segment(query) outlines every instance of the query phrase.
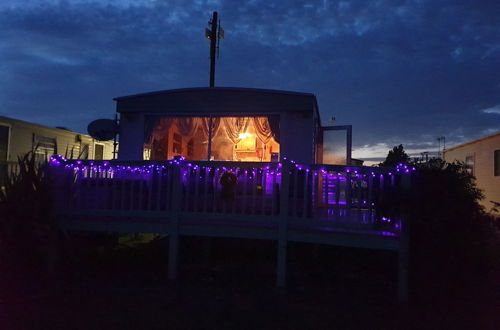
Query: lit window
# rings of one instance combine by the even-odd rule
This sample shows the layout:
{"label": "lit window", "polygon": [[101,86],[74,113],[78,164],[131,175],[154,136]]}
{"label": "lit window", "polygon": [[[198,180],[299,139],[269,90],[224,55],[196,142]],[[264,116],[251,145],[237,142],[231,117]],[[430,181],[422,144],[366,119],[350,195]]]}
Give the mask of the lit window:
{"label": "lit window", "polygon": [[279,116],[272,115],[257,117],[232,117],[228,116],[200,117],[175,117],[147,116],[145,120],[145,135],[144,148],[151,148],[151,159],[156,160],[170,159],[179,155],[191,160],[255,161],[278,161],[280,149],[279,138]]}
{"label": "lit window", "polygon": [[194,155],[194,139],[190,139],[188,143],[187,144],[187,155],[190,160]]}

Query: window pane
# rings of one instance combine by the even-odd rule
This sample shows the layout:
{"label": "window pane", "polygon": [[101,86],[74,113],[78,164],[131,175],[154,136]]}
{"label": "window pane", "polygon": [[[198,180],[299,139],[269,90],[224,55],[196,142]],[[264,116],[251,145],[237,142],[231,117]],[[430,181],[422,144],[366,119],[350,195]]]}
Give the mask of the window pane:
{"label": "window pane", "polygon": [[271,122],[267,117],[162,117],[148,116],[145,122],[145,133],[146,139],[144,147],[152,160],[170,159],[176,156],[181,156],[191,160],[207,160],[209,156],[208,149],[208,139],[211,134],[211,145],[210,160],[239,161],[265,161],[278,160],[279,154],[279,118],[273,118]]}
{"label": "window pane", "polygon": [[159,160],[164,160],[171,159],[176,156],[181,156],[190,160],[207,160],[208,154],[208,117],[174,117],[146,116],[145,121],[145,128],[144,159]]}
{"label": "window pane", "polygon": [[221,121],[219,125],[214,125],[214,134],[212,140],[212,151],[211,158],[215,160],[244,161],[247,162],[267,162],[279,160],[280,145],[277,139],[279,139],[279,118],[257,117],[219,117],[213,119]]}
{"label": "window pane", "polygon": [[104,157],[104,146],[99,144],[95,144],[95,155],[94,159],[98,160],[102,160]]}
{"label": "window pane", "polygon": [[48,161],[52,155],[56,154],[56,139],[42,136],[34,135],[33,148],[35,152],[35,158],[37,162],[41,162]]}
{"label": "window pane", "polygon": [[468,155],[465,159],[465,165],[466,169],[470,174],[474,175],[474,170],[475,160],[473,155],[469,156]]}
{"label": "window pane", "polygon": [[88,159],[89,149],[89,144],[84,144],[82,147],[82,148],[78,157],[80,159]]}
{"label": "window pane", "polygon": [[323,163],[325,164],[346,165],[347,159],[347,136],[345,130],[323,130]]}

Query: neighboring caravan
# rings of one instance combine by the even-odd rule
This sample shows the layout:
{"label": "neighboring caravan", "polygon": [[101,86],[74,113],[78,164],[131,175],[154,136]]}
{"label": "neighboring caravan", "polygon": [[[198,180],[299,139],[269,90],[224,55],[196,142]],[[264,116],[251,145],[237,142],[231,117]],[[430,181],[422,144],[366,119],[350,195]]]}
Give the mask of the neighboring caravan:
{"label": "neighboring caravan", "polygon": [[500,132],[495,134],[474,140],[448,149],[444,151],[444,157],[447,162],[459,161],[464,163],[476,178],[477,185],[484,193],[485,199],[480,202],[488,211],[492,208],[494,202],[500,203]]}
{"label": "neighboring caravan", "polygon": [[18,158],[31,151],[35,152],[37,160],[42,161],[47,160],[51,155],[58,154],[74,159],[78,158],[83,159],[113,159],[113,141],[97,141],[88,135],[75,132],[62,128],[54,128],[14,119],[6,117],[0,116],[0,172],[5,172],[8,166],[16,166]]}
{"label": "neighboring caravan", "polygon": [[119,160],[164,160],[179,156],[192,160],[210,160],[264,162],[277,161],[284,157],[301,163],[351,164],[351,126],[343,126],[321,127],[316,97],[312,94],[284,91],[244,88],[190,88],[161,91],[114,98],[117,103],[117,111],[120,115],[120,145]]}

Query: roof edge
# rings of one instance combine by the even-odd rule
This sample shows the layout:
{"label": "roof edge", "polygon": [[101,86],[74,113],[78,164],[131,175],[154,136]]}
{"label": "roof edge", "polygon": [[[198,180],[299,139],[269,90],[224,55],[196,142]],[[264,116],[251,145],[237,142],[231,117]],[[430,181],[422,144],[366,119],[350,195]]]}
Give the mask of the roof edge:
{"label": "roof edge", "polygon": [[0,123],[3,118],[6,122],[10,121],[31,125],[47,129],[55,130],[66,133],[78,134],[83,135],[81,134],[91,136],[86,133],[82,133],[71,129],[64,129],[56,127],[49,126],[42,124],[25,120],[4,116],[0,116]]}
{"label": "roof edge", "polygon": [[500,135],[500,132],[499,132],[488,135],[480,138],[460,144],[450,148],[445,149],[444,152],[452,151],[453,150],[469,145],[482,141],[488,139],[492,138],[498,135]]}
{"label": "roof edge", "polygon": [[215,91],[215,90],[222,91],[230,91],[253,92],[257,92],[273,94],[298,95],[296,96],[310,96],[316,98],[315,94],[311,93],[300,92],[280,90],[268,89],[251,88],[243,87],[192,87],[190,88],[183,88],[175,89],[163,90],[148,92],[116,97],[112,99],[115,101],[132,98],[146,96],[161,94],[178,93],[194,91],[206,91],[210,90]]}

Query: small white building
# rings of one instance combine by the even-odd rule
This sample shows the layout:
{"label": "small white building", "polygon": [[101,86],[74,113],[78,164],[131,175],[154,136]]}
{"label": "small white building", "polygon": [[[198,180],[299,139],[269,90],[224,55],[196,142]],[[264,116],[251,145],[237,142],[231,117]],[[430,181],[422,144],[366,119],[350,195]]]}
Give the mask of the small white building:
{"label": "small white building", "polygon": [[[284,157],[303,163],[351,164],[351,126],[322,127],[316,98],[313,94],[284,91],[244,88],[217,88],[192,88],[169,90],[119,97],[114,99],[117,103],[117,111],[120,115],[120,149],[118,158],[122,160],[165,160],[179,155],[191,160],[253,161],[260,162],[278,161]],[[340,147],[328,144],[333,138],[337,144],[341,140]]]}
{"label": "small white building", "polygon": [[477,187],[484,191],[485,199],[480,203],[489,211],[493,205],[492,201],[500,203],[500,132],[444,150],[444,157],[447,162],[459,161],[465,163],[471,172],[476,177]]}

